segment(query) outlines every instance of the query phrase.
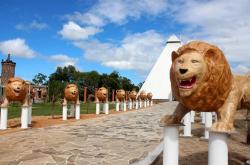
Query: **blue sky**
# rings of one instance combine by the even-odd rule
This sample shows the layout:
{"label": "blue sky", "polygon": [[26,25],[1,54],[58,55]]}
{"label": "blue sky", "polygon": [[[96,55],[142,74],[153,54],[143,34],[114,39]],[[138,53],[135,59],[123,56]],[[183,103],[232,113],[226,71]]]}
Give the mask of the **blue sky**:
{"label": "blue sky", "polygon": [[56,66],[75,65],[78,70],[83,71],[87,71],[96,70],[101,73],[109,73],[115,70],[119,71],[121,75],[129,78],[136,84],[144,80],[149,71],[164,47],[166,40],[171,34],[175,34],[182,39],[183,43],[195,39],[204,40],[218,45],[225,53],[229,61],[234,72],[240,73],[244,73],[250,69],[250,47],[248,43],[250,43],[250,2],[246,0],[232,1],[234,0],[212,0],[208,1],[204,0],[177,1],[161,0],[89,0],[45,0],[41,1],[27,0],[1,0],[0,5],[1,14],[0,15],[1,32],[0,37],[0,54],[2,59],[5,59],[8,52],[13,53],[13,59],[17,64],[16,71],[16,75],[28,80],[30,80],[39,72],[48,75],[55,71]]}

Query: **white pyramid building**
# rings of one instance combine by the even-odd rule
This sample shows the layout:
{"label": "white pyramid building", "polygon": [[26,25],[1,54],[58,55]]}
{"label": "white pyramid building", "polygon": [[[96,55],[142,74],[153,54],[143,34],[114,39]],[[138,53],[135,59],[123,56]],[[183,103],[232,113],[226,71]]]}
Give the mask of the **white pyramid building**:
{"label": "white pyramid building", "polygon": [[171,100],[172,98],[171,90],[170,75],[170,68],[172,63],[171,59],[171,55],[172,51],[176,51],[181,45],[181,41],[174,35],[172,35],[168,40],[164,49],[151,70],[140,90],[138,94],[143,90],[147,92],[152,92],[154,100],[163,101]]}

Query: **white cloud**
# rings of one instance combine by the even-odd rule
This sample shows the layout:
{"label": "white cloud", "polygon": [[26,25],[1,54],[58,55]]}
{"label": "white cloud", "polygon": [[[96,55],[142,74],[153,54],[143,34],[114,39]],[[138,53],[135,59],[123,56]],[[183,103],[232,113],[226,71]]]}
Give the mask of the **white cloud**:
{"label": "white cloud", "polygon": [[103,19],[91,13],[88,13],[82,14],[78,12],[74,12],[73,14],[67,15],[66,16],[69,20],[78,22],[82,24],[91,25],[93,25],[99,27],[103,26],[105,24]]}
{"label": "white cloud", "polygon": [[250,68],[250,45],[249,47],[250,39],[250,21],[249,17],[250,13],[250,0],[240,0],[236,1],[230,0],[215,0],[205,1],[189,0],[175,6],[173,11],[175,19],[181,23],[185,24],[188,30],[184,32],[187,38],[192,39],[201,39],[215,44],[219,46],[224,52],[228,60],[232,63],[243,63],[248,68]]}
{"label": "white cloud", "polygon": [[19,30],[24,30],[26,31],[35,29],[36,30],[43,30],[48,28],[48,25],[45,23],[36,21],[36,20],[32,21],[31,23],[27,24],[22,24],[24,23],[17,24],[15,28]]}
{"label": "white cloud", "polygon": [[163,49],[165,41],[165,37],[161,35],[153,30],[150,30],[145,32],[129,35],[122,40],[118,47],[117,44],[107,43],[101,43],[98,41],[89,41],[75,42],[74,45],[84,50],[85,54],[84,57],[88,60],[96,61],[100,63],[104,66],[110,67],[116,69],[122,69],[127,70],[132,69],[141,72],[147,72],[152,66],[157,58],[160,54]]}
{"label": "white cloud", "polygon": [[156,16],[161,13],[165,11],[167,6],[167,1],[165,0],[153,0],[155,1],[149,0],[117,0],[113,1],[109,0],[103,0],[101,1],[100,1],[96,4],[87,12],[83,13],[75,12],[74,14],[68,15],[67,16],[68,19],[76,21],[80,23],[95,26],[103,26],[108,23],[116,23],[121,24],[127,21],[128,18],[139,19],[142,15],[147,16]]}
{"label": "white cloud", "polygon": [[0,50],[3,54],[7,54],[9,53],[14,56],[27,58],[31,58],[36,56],[35,50],[34,52],[26,43],[25,40],[20,38],[15,38],[17,39],[13,39],[0,42]]}
{"label": "white cloud", "polygon": [[87,27],[81,27],[77,24],[74,22],[71,21],[66,24],[63,25],[63,29],[62,30],[58,32],[63,38],[71,40],[80,40],[87,39],[91,36],[102,31],[101,29],[89,26]]}
{"label": "white cloud", "polygon": [[250,67],[245,66],[245,65],[240,64],[235,67],[233,69],[232,67],[233,73],[240,74],[245,74],[250,71]]}
{"label": "white cloud", "polygon": [[78,60],[77,58],[73,58],[67,55],[63,54],[58,54],[54,55],[51,55],[49,58],[50,60],[55,62],[59,65],[57,66],[66,66],[71,65],[75,66],[78,61]]}

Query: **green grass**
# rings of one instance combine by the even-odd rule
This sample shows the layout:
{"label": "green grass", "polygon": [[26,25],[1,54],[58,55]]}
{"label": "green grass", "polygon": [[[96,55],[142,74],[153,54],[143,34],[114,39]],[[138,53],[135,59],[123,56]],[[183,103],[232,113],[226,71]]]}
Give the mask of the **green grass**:
{"label": "green grass", "polygon": [[[50,103],[34,103],[32,107],[32,116],[51,116],[52,114],[57,115],[61,115],[62,113],[62,105],[60,104],[55,104],[53,112],[52,109],[52,104]],[[12,104],[10,104],[8,108],[8,119],[17,118],[19,118],[21,115],[21,108],[20,104],[14,103]],[[95,103],[91,102],[89,103],[81,103],[80,107],[81,111],[81,114],[94,114],[95,112]],[[110,109],[114,109],[115,108],[115,104],[110,103],[109,106]],[[102,109],[102,105],[100,108]]]}

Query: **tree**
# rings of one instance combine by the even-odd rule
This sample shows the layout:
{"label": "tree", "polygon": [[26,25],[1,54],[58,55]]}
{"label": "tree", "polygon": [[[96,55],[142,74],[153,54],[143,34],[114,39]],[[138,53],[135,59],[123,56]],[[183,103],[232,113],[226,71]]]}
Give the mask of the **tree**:
{"label": "tree", "polygon": [[36,74],[32,80],[34,84],[39,85],[46,85],[48,81],[47,78],[47,76],[41,73],[37,73],[39,74]]}

